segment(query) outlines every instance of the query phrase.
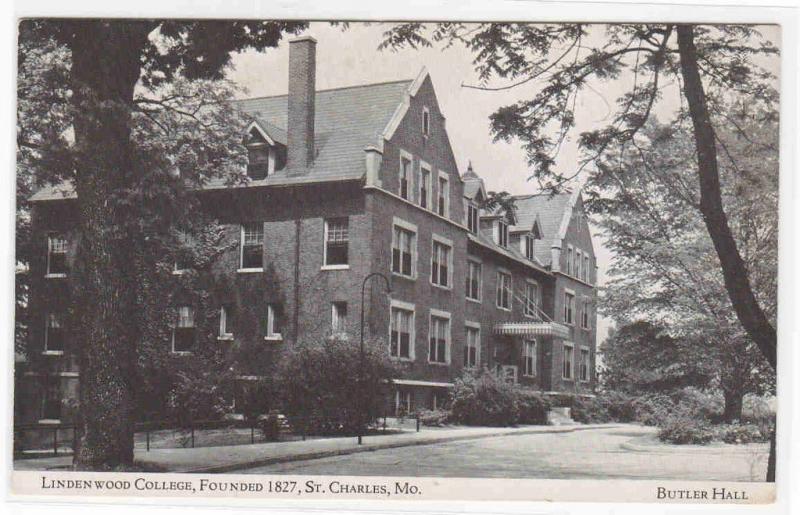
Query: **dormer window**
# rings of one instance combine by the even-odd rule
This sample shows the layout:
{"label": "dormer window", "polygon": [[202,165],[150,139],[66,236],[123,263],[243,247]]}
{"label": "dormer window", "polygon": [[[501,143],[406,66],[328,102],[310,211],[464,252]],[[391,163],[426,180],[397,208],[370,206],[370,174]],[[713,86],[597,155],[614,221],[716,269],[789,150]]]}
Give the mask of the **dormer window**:
{"label": "dormer window", "polygon": [[251,126],[245,141],[245,145],[248,151],[248,157],[247,176],[254,180],[261,180],[273,174],[285,165],[286,157],[285,146],[272,139],[254,122]]}
{"label": "dormer window", "polygon": [[477,206],[473,203],[469,201],[467,208],[467,226],[469,231],[476,234],[478,233],[479,225],[479,210]]}
{"label": "dormer window", "polygon": [[502,220],[498,220],[496,228],[496,242],[499,246],[504,247],[508,247],[508,236],[509,238],[508,224]]}
{"label": "dormer window", "polygon": [[529,234],[524,236],[523,240],[524,248],[524,252],[527,259],[532,260],[534,259],[535,247],[535,240],[533,234]]}

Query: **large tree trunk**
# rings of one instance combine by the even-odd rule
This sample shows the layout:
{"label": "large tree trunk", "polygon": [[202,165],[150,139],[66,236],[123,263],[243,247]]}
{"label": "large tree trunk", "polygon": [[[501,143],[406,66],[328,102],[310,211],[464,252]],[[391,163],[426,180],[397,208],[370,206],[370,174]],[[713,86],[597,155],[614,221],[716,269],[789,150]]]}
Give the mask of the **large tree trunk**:
{"label": "large tree trunk", "polygon": [[742,415],[742,411],[744,394],[741,390],[737,389],[733,390],[723,390],[724,401],[723,422],[730,423],[740,420]]}
{"label": "large tree trunk", "polygon": [[721,264],[726,289],[738,318],[748,335],[757,345],[772,367],[776,367],[776,331],[758,304],[750,284],[747,271],[729,226],[722,204],[715,135],[708,110],[703,85],[700,77],[692,25],[678,25],[677,32],[684,94],[687,100],[694,129],[700,184],[700,208],[708,231]]}
{"label": "large tree trunk", "polygon": [[119,197],[134,181],[131,137],[131,111],[134,89],[140,74],[140,54],[148,30],[142,22],[106,21],[74,21],[75,30],[71,45],[76,163],[75,187],[78,196],[80,235],[75,273],[74,290],[80,369],[80,405],[78,427],[79,438],[73,464],[79,469],[110,469],[130,466],[133,461],[134,386],[138,329],[136,266],[135,262],[137,234]]}
{"label": "large tree trunk", "polygon": [[[748,335],[758,346],[771,366],[776,370],[777,352],[777,340],[776,331],[758,304],[750,284],[747,271],[736,244],[723,209],[716,149],[715,134],[707,106],[703,85],[700,77],[692,25],[678,25],[677,31],[683,89],[688,105],[694,128],[700,184],[700,208],[708,231],[721,264],[726,289],[738,318]],[[773,430],[771,441],[767,481],[775,481],[775,434]]]}

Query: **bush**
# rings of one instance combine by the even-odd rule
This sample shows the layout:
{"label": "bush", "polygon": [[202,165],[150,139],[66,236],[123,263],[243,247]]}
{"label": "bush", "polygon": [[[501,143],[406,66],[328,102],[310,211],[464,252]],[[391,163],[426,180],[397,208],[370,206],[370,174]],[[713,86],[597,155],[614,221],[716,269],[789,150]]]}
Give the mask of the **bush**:
{"label": "bush", "polygon": [[551,408],[551,404],[549,400],[541,394],[530,391],[518,391],[517,398],[519,415],[518,422],[524,424],[547,425],[548,421],[548,412]]}
{"label": "bush", "polygon": [[182,369],[176,373],[175,381],[168,395],[168,402],[169,414],[179,427],[191,427],[198,421],[222,419],[224,415],[229,409],[229,403],[225,397],[225,389],[226,377],[208,368],[202,367]]}
{"label": "bush", "polygon": [[757,442],[768,442],[770,437],[770,432],[765,433],[758,425],[752,424],[741,424],[733,423],[731,424],[724,424],[715,428],[715,438],[729,444],[745,444]]}
{"label": "bush", "polygon": [[282,425],[280,417],[276,411],[271,411],[265,416],[259,419],[259,423],[263,436],[266,441],[277,441],[279,438]]}
{"label": "bush", "polygon": [[679,445],[694,444],[699,444],[703,445],[708,443],[712,440],[714,435],[706,422],[701,420],[697,420],[685,413],[679,413],[663,421],[660,427],[658,437],[661,441]]}
{"label": "bush", "polygon": [[422,410],[417,413],[421,425],[429,427],[440,427],[446,424],[451,417],[451,413],[449,411],[436,409],[438,410]]}
{"label": "bush", "polygon": [[507,383],[505,379],[488,370],[477,372],[467,371],[456,380],[453,390],[451,410],[454,421],[468,425],[491,426],[508,426],[516,424],[519,419],[519,409],[515,387]]}
{"label": "bush", "polygon": [[676,407],[674,401],[669,396],[662,394],[649,394],[633,401],[632,403],[634,412],[632,420],[636,421],[648,426],[661,426],[675,411]]}
{"label": "bush", "polygon": [[574,421],[585,424],[596,423],[603,423],[612,420],[607,403],[601,398],[596,397],[594,398],[576,398],[571,409],[571,416]]}
{"label": "bush", "polygon": [[393,365],[388,355],[388,346],[378,342],[369,342],[365,345],[363,379],[359,382],[361,374],[359,346],[342,339],[331,339],[320,343],[298,344],[288,351],[281,364],[278,381],[283,403],[283,411],[293,428],[305,434],[330,435],[354,434],[367,425],[374,423],[384,412],[385,390],[394,374]]}
{"label": "bush", "polygon": [[721,395],[717,395],[703,391],[693,387],[688,387],[677,391],[673,396],[674,403],[682,410],[689,411],[694,417],[709,421],[717,421],[721,419],[724,408],[724,401]]}

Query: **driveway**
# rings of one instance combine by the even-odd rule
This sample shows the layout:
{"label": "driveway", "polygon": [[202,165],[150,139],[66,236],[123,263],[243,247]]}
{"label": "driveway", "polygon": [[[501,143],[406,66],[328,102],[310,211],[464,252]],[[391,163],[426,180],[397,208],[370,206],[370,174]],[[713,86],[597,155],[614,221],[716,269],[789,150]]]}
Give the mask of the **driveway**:
{"label": "driveway", "polygon": [[472,477],[576,479],[656,479],[762,481],[765,475],[768,449],[766,444],[739,446],[726,445],[696,446],[660,446],[654,438],[655,429],[637,426],[613,428],[590,429],[568,433],[524,434],[383,450],[305,461],[276,464],[240,471],[236,473],[271,474]]}

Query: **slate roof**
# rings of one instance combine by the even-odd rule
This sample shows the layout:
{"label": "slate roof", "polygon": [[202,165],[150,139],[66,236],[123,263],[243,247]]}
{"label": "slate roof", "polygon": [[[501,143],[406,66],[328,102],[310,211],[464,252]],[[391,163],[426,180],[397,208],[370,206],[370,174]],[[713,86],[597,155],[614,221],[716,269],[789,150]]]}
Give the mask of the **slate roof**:
{"label": "slate roof", "polygon": [[539,222],[542,233],[543,239],[537,242],[536,249],[536,256],[540,262],[549,265],[551,260],[551,244],[558,234],[566,210],[569,206],[572,193],[564,193],[553,195],[546,193],[513,197],[516,209],[517,226],[532,227],[538,215]]}
{"label": "slate roof", "polygon": [[[211,181],[205,185],[204,189],[300,184],[304,183],[356,179],[362,178],[366,170],[364,148],[378,143],[379,138],[403,100],[413,79],[316,91],[315,114],[315,149],[317,153],[313,166],[307,170],[294,170],[286,168],[262,180],[251,181],[244,186],[231,186],[222,179]],[[240,108],[266,130],[274,140],[285,144],[288,112],[288,95],[247,99],[236,101]],[[75,197],[74,190],[69,181],[58,185],[44,187],[31,197],[31,201],[51,200]]]}

